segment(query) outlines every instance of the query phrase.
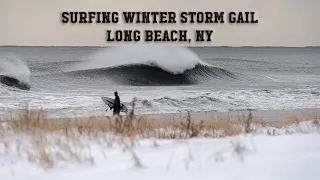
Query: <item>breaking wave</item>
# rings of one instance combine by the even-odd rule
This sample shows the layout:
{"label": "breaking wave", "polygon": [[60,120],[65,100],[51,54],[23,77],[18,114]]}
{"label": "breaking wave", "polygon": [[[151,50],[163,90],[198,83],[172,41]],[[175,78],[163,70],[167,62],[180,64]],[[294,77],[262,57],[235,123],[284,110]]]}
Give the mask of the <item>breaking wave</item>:
{"label": "breaking wave", "polygon": [[90,77],[96,79],[110,79],[120,84],[140,86],[171,85],[188,85],[202,82],[210,78],[235,78],[234,74],[224,69],[212,66],[202,61],[197,54],[186,48],[176,46],[162,45],[153,45],[130,45],[107,48],[97,52],[89,57],[87,61],[82,62],[70,69],[66,73],[75,77]]}
{"label": "breaking wave", "polygon": [[155,65],[133,64],[135,65],[126,65],[107,68],[103,68],[86,70],[81,70],[68,73],[70,75],[77,77],[90,77],[95,79],[99,79],[103,80],[105,78],[111,79],[119,84],[127,85],[140,86],[150,86],[183,85],[187,85],[196,84],[213,78],[220,79],[231,78],[235,78],[235,75],[221,68],[213,67],[197,64],[193,69],[187,70],[180,74],[173,74],[170,72],[164,70]]}
{"label": "breaking wave", "polygon": [[189,49],[177,46],[146,44],[136,44],[134,45],[126,45],[107,48],[97,52],[89,56],[87,61],[81,63],[73,67],[72,70],[81,70],[111,67],[136,64],[155,65],[163,70],[173,74],[180,74],[189,69],[193,69],[198,64],[206,64],[202,61],[201,61],[197,54],[190,50]]}
{"label": "breaking wave", "polygon": [[30,74],[31,74],[29,69],[25,63],[15,56],[11,54],[7,54],[5,55],[0,55],[0,83],[1,83],[8,86],[17,88],[25,90],[29,90],[30,88]]}

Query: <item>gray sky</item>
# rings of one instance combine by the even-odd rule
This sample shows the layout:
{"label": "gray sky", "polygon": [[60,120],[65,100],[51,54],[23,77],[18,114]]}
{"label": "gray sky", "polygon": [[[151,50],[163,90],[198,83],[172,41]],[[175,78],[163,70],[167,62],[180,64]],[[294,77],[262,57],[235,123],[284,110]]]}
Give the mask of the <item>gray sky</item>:
{"label": "gray sky", "polygon": [[[317,14],[320,7],[320,0],[240,0],[202,0],[0,0],[0,45],[51,46],[106,46],[115,44],[108,44],[105,40],[105,29],[166,29],[188,29],[190,34],[196,29],[212,29],[214,33],[213,37],[215,41],[205,44],[195,44],[199,45],[232,46],[320,46],[320,21]],[[226,12],[233,11],[254,11],[260,19],[258,24],[233,24],[189,25],[174,24],[176,25],[124,25],[120,23],[116,25],[106,24],[88,24],[66,25],[61,23],[61,12],[64,11],[174,11],[222,11]]]}

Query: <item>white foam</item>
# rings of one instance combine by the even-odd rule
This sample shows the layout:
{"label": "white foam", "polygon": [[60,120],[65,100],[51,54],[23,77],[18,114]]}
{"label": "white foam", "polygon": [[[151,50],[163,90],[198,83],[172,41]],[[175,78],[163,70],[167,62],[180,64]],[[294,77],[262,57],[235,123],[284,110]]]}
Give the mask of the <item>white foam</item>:
{"label": "white foam", "polygon": [[186,48],[177,46],[161,45],[155,45],[138,44],[134,45],[127,45],[119,46],[103,49],[90,56],[87,61],[81,63],[75,66],[72,70],[96,69],[97,68],[112,67],[121,65],[138,64],[147,64],[145,65],[156,64],[160,68],[174,74],[178,74],[182,73],[186,70],[194,68],[198,63],[205,64],[203,61],[201,61],[197,54]]}
{"label": "white foam", "polygon": [[29,69],[25,63],[16,56],[8,53],[9,54],[1,54],[0,57],[0,75],[4,75],[12,77],[17,79],[21,82],[23,82],[29,84],[30,82],[30,77],[31,73]]}
{"label": "white foam", "polygon": [[[134,97],[137,97],[135,109],[135,114],[154,114],[188,112],[186,111],[197,112],[210,112],[214,111],[223,112],[244,110],[248,109],[261,110],[282,110],[316,108],[320,108],[319,89],[311,89],[291,90],[287,89],[279,90],[271,90],[267,92],[262,90],[230,90],[226,91],[206,90],[171,90],[166,87],[166,89],[162,88],[151,90],[140,90],[137,96],[137,91],[124,90],[120,92],[120,97],[122,102],[131,108],[130,103]],[[94,116],[107,115],[112,115],[112,111],[104,112],[108,108],[101,100],[101,96],[112,96],[113,90],[107,89],[105,90],[80,90],[74,91],[74,90],[63,92],[30,91],[22,93],[15,91],[10,91],[10,94],[1,94],[0,99],[0,114],[7,114],[12,109],[25,109],[26,101],[31,109],[39,109],[41,108],[49,110],[48,115],[54,117]]]}

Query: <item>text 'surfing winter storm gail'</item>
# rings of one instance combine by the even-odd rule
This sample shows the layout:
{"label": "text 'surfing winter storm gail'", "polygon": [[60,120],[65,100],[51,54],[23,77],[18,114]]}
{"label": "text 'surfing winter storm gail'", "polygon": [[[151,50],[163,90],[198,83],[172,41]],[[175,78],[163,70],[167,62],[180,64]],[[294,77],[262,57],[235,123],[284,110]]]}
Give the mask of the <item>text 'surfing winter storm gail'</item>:
{"label": "text 'surfing winter storm gail'", "polygon": [[[178,13],[174,12],[104,12],[62,12],[61,17],[61,22],[64,24],[70,23],[71,24],[116,24],[120,23],[129,24],[178,24],[182,25],[189,24],[223,24],[226,22],[232,24],[257,24],[259,19],[254,12],[182,12]],[[106,37],[106,42],[136,42],[140,41],[149,42],[192,42],[192,38],[188,34],[189,29],[154,29],[156,28],[140,30],[140,29],[125,28],[123,29],[108,29],[105,31]],[[212,42],[213,29],[196,29],[193,33],[196,42]]]}

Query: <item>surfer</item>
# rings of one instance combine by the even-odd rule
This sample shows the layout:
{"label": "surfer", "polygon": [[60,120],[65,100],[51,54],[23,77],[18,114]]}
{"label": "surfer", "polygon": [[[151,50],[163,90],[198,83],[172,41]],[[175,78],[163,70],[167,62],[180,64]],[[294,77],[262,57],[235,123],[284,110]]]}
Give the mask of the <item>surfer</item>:
{"label": "surfer", "polygon": [[117,91],[115,91],[114,94],[115,95],[114,106],[111,107],[110,110],[113,109],[113,115],[119,115],[121,107],[120,99],[118,95]]}

